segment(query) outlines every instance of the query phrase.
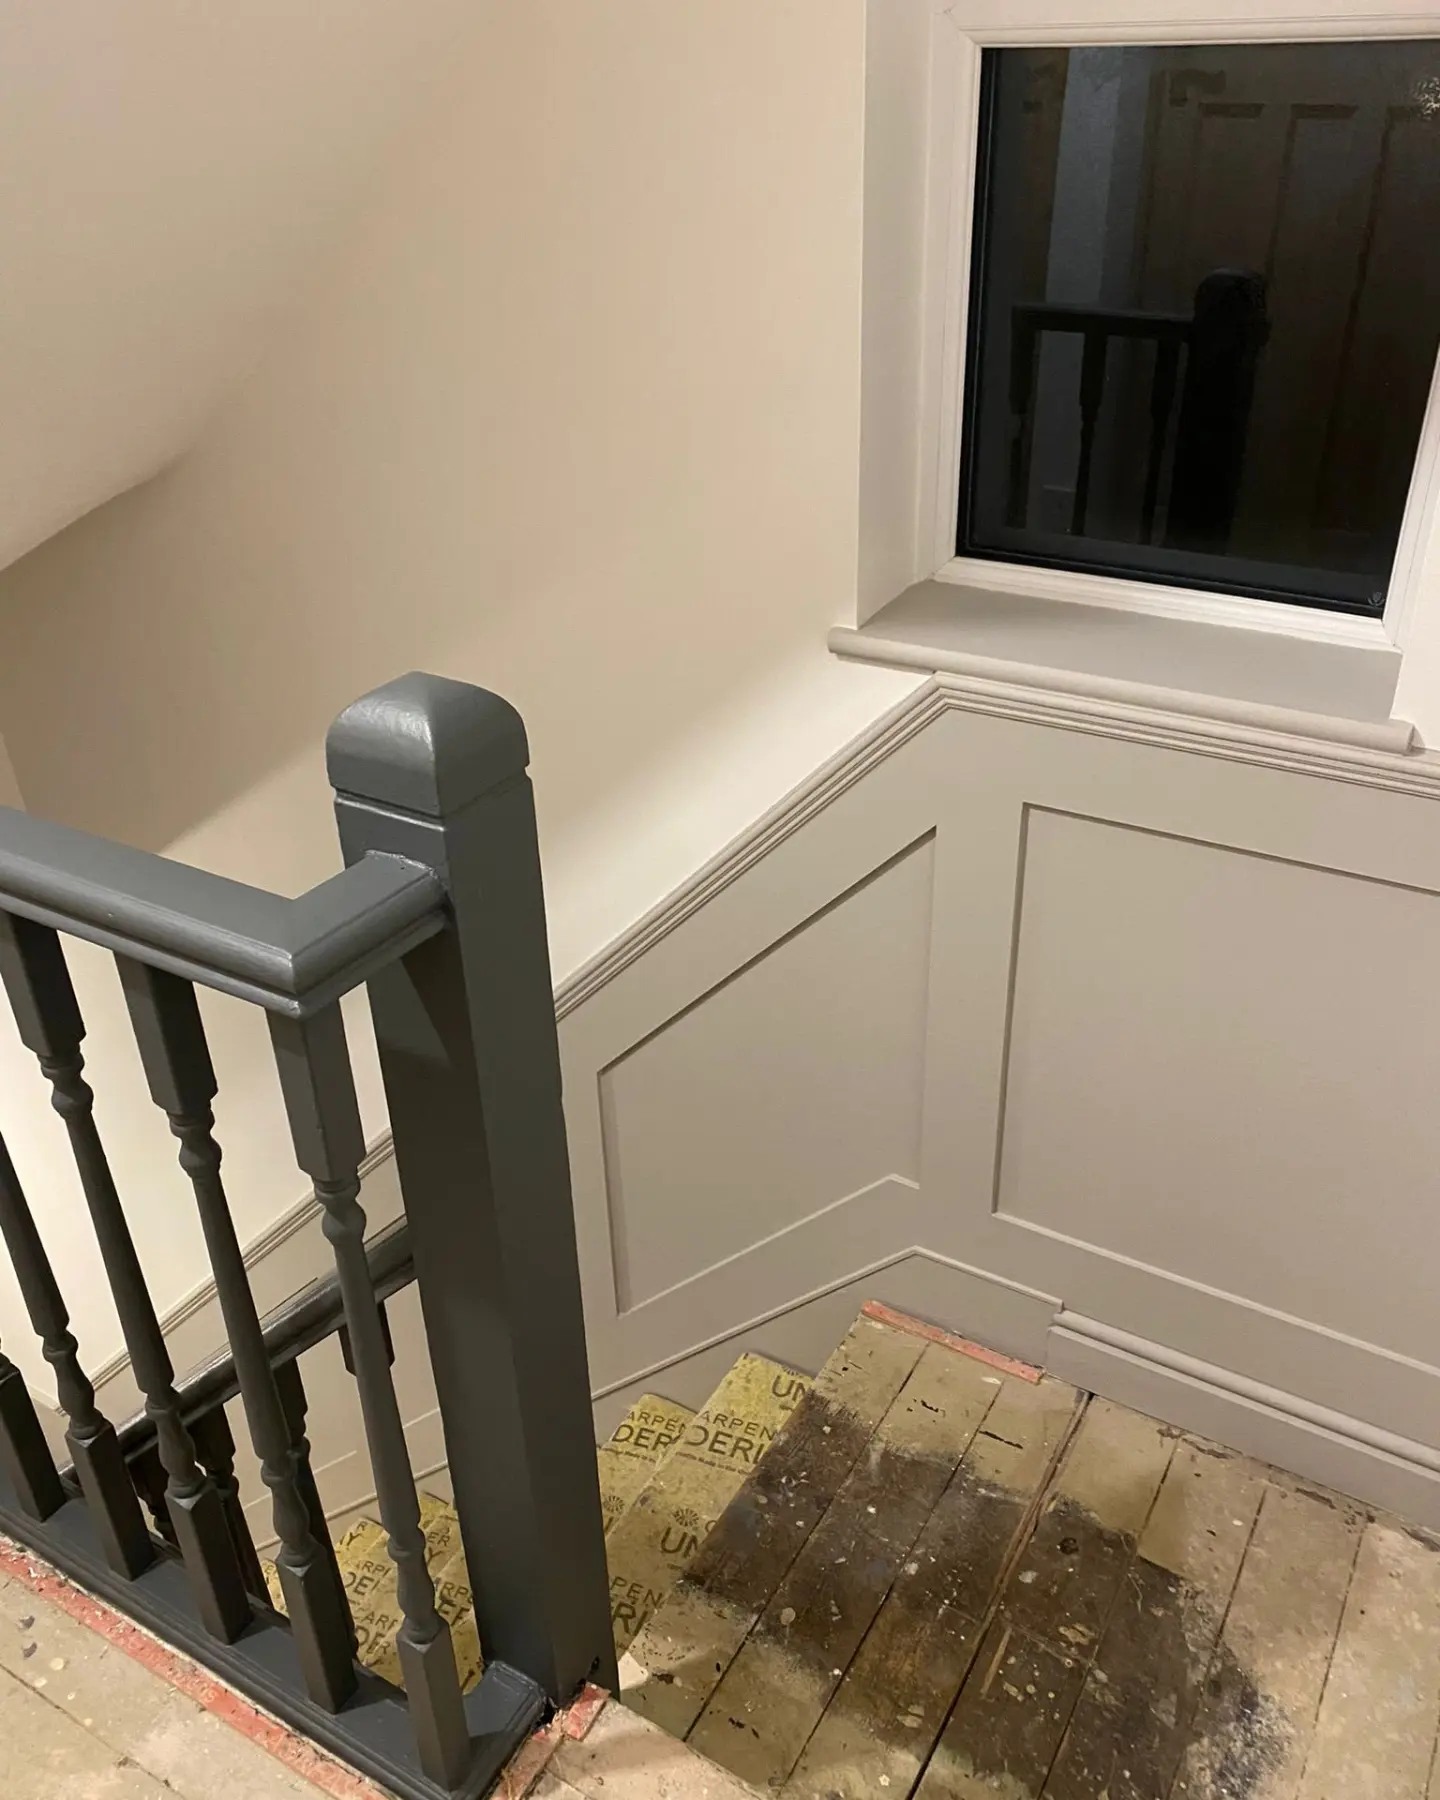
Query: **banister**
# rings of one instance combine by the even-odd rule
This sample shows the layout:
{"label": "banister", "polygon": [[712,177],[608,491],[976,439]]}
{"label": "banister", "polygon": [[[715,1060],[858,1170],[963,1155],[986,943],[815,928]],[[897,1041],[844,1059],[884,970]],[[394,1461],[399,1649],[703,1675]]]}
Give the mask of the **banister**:
{"label": "banister", "polygon": [[1075,333],[1099,330],[1113,336],[1182,340],[1188,336],[1193,326],[1192,315],[1131,308],[1104,308],[1084,303],[1043,301],[1015,303],[1011,309],[1013,321],[1029,330],[1046,330]]}
{"label": "banister", "polygon": [[[565,1705],[587,1679],[617,1685],[542,883],[525,729],[513,707],[487,691],[416,672],[360,698],[334,723],[326,744],[346,870],[294,900],[0,808],[0,981],[21,1039],[52,1088],[147,1413],[118,1432],[98,1406],[38,1224],[0,1145],[0,1230],[66,1417],[67,1480],[13,1363],[0,1363],[0,1527],[404,1800],[470,1800],[488,1789],[548,1704]],[[67,934],[113,952],[149,1097],[173,1134],[213,1274],[226,1348],[179,1381],[102,1142],[83,1054],[84,1020],[64,954]],[[225,1187],[216,1077],[197,985],[264,1007],[296,1163],[312,1180],[336,1271],[261,1318]],[[313,1469],[300,1353],[343,1331],[382,1525],[396,1571],[400,1688],[362,1650]],[[382,1302],[415,1280],[484,1660],[475,1686],[465,1682],[429,1564]],[[403,1195],[404,1219],[368,1242],[361,1181],[366,1145],[338,999],[367,989]],[[236,1469],[232,1398],[240,1400],[274,1529],[276,1604],[269,1604]]]}
{"label": "banister", "polygon": [[306,1017],[444,928],[444,888],[435,871],[396,855],[371,853],[295,899],[284,897],[166,858],[8,808],[0,808],[0,908],[286,1016]]}
{"label": "banister", "polygon": [[[265,1346],[273,1368],[295,1359],[336,1333],[344,1320],[338,1279],[332,1274],[312,1281],[270,1311],[261,1322]],[[223,1347],[189,1369],[176,1383],[183,1419],[189,1424],[239,1395],[240,1386],[232,1353]],[[366,1250],[376,1297],[384,1302],[415,1280],[407,1223],[402,1216],[367,1240]],[[127,1461],[144,1452],[155,1439],[154,1421],[141,1408],[115,1429],[121,1449]]]}

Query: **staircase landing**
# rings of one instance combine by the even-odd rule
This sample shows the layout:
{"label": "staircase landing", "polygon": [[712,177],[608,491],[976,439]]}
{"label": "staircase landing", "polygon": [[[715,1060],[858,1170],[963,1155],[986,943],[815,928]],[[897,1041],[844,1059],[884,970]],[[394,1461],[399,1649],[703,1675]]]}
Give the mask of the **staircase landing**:
{"label": "staircase landing", "polygon": [[862,1315],[621,1663],[626,1702],[760,1793],[800,1800],[1281,1800],[1440,1800],[1440,1553],[1427,1537],[1338,1496],[1037,1373],[1003,1367]]}
{"label": "staircase landing", "polygon": [[382,1800],[375,1789],[224,1687],[188,1659],[170,1652],[25,1552],[0,1539],[0,1794],[7,1800]]}
{"label": "staircase landing", "polygon": [[[1426,1534],[1276,1470],[882,1309],[867,1308],[814,1381],[758,1356],[742,1357],[698,1413],[645,1395],[599,1455],[624,1706],[607,1705],[584,1736],[553,1730],[534,1800],[741,1800],[748,1794],[815,1800],[1440,1800],[1440,1551]],[[378,1527],[364,1521],[339,1547],[367,1662],[395,1678],[393,1574]],[[469,1678],[480,1668],[471,1599],[453,1511],[428,1495],[423,1504],[431,1564]]]}

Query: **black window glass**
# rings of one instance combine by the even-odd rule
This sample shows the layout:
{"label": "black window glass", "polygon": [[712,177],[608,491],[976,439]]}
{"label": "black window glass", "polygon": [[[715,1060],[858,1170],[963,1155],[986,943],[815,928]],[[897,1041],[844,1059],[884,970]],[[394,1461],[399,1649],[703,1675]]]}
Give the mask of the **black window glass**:
{"label": "black window glass", "polygon": [[958,552],[1030,562],[1371,612],[1383,607],[1440,341],[1440,43],[1396,42],[1005,49],[985,52]]}

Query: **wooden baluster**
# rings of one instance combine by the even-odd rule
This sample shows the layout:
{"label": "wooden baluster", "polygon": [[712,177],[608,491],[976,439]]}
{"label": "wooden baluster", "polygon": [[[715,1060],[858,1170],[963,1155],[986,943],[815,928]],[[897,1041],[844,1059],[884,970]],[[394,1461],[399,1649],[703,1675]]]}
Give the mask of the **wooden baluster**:
{"label": "wooden baluster", "polygon": [[118,1573],[133,1579],[153,1563],[156,1549],[148,1531],[113,1428],[97,1407],[94,1387],[83,1372],[64,1301],[4,1141],[0,1137],[0,1227],[32,1325],[41,1340],[44,1357],[54,1371],[59,1402],[67,1418],[66,1441],[105,1561]]}
{"label": "wooden baluster", "polygon": [[151,1443],[144,1451],[127,1459],[131,1482],[150,1514],[153,1531],[173,1547],[178,1548],[174,1526],[170,1518],[166,1501],[167,1475],[155,1444]]}
{"label": "wooden baluster", "polygon": [[[342,1324],[336,1334],[341,1352],[343,1364],[349,1374],[354,1376],[356,1372],[348,1331]],[[389,1366],[393,1368],[395,1357],[393,1341],[386,1305],[383,1301],[378,1301],[378,1306]]]}
{"label": "wooden baluster", "polygon": [[58,1510],[65,1500],[64,1490],[24,1379],[10,1358],[0,1351],[0,1463],[21,1506],[34,1518],[43,1520]]}
{"label": "wooden baluster", "polygon": [[1080,389],[1081,434],[1070,529],[1073,535],[1084,535],[1088,504],[1094,443],[1103,395],[1108,340],[1103,328],[1088,328],[1084,331]]}
{"label": "wooden baluster", "polygon": [[250,1623],[250,1608],[217,1493],[197,1463],[174,1386],[174,1371],[93,1115],[93,1094],[83,1075],[83,1023],[57,933],[48,927],[9,916],[0,930],[0,968],[23,1043],[35,1053],[52,1089],[52,1104],[66,1125],[87,1205],[115,1300],[122,1332],[168,1477],[166,1503],[200,1617],[208,1633],[230,1642]]}
{"label": "wooden baluster", "polygon": [[1030,478],[1035,420],[1035,385],[1040,336],[1037,323],[1017,309],[1012,313],[1009,394],[1011,429],[1006,508],[1006,525],[1015,528],[1024,528],[1028,519]]}
{"label": "wooden baluster", "polygon": [[263,1571],[244,1510],[234,1470],[235,1443],[223,1405],[217,1404],[192,1423],[191,1431],[200,1463],[212,1480],[220,1497],[243,1578],[251,1595],[268,1601]]}
{"label": "wooden baluster", "polygon": [[1155,521],[1162,475],[1167,431],[1176,393],[1180,345],[1174,338],[1157,339],[1150,399],[1150,429],[1145,481],[1141,508],[1140,535],[1143,542],[1153,542]]}
{"label": "wooden baluster", "polygon": [[352,1626],[343,1587],[315,1532],[298,1477],[302,1466],[308,1474],[308,1447],[289,1430],[220,1172],[222,1154],[214,1135],[213,1100],[218,1089],[193,987],[184,979],[119,958],[122,983],[151,1092],[180,1144],[179,1160],[193,1188],[252,1439],[261,1462],[261,1477],[272,1497],[273,1523],[279,1542],[276,1565],[308,1694],[319,1705],[336,1712],[356,1689]]}
{"label": "wooden baluster", "polygon": [[270,1014],[270,1029],[299,1165],[311,1178],[324,1211],[323,1230],[333,1248],[381,1518],[388,1535],[402,1617],[397,1644],[422,1766],[432,1780],[455,1788],[462,1781],[470,1760],[470,1742],[449,1628],[437,1612],[434,1584],[429,1574],[416,1490],[390,1370],[386,1337],[365,1251],[365,1215],[358,1196],[365,1145],[339,1006],[335,1003],[304,1021]]}
{"label": "wooden baluster", "polygon": [[[294,1451],[295,1481],[310,1520],[310,1527],[321,1557],[326,1562],[337,1590],[344,1596],[344,1580],[330,1535],[329,1524],[314,1475],[309,1441],[306,1432],[308,1404],[298,1360],[293,1358],[275,1369],[275,1383]],[[347,1609],[345,1616],[352,1656],[358,1652],[358,1642],[352,1616]]]}

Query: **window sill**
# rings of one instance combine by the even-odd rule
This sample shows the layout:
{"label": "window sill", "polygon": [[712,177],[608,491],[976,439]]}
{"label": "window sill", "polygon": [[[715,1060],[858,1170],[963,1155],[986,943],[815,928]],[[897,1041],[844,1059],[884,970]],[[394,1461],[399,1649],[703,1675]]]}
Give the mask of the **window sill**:
{"label": "window sill", "polygon": [[1093,702],[1105,702],[1397,754],[1416,749],[1414,727],[1389,715],[1402,660],[1397,649],[1320,642],[1227,625],[1188,621],[930,580],[913,586],[858,628],[836,627],[828,643],[836,656],[877,665],[971,677]]}

